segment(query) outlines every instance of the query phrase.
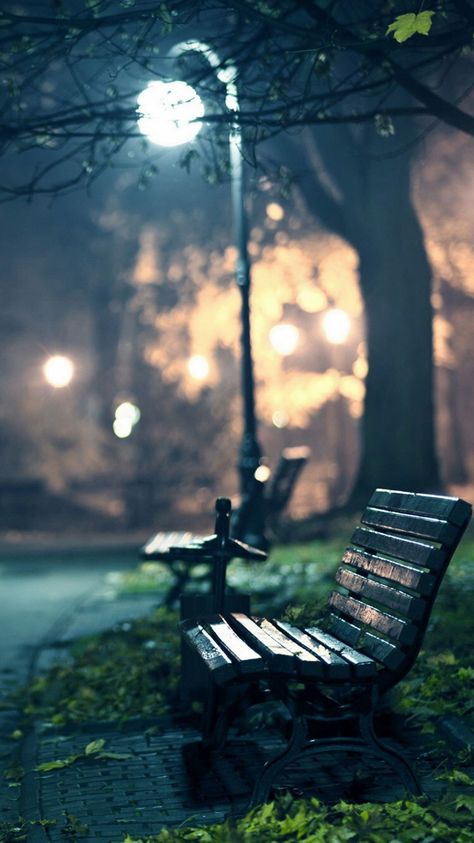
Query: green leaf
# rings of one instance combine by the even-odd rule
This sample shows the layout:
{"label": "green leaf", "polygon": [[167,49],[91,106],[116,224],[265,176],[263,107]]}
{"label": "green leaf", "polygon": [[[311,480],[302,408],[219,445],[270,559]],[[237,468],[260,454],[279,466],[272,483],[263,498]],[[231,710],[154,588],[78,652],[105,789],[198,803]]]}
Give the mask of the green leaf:
{"label": "green leaf", "polygon": [[5,770],[3,774],[5,779],[10,780],[16,781],[20,781],[23,777],[25,773],[24,769],[19,763],[15,763],[10,767]]}
{"label": "green leaf", "polygon": [[87,744],[84,750],[84,755],[89,756],[101,752],[101,751],[105,745],[105,739],[97,739]]}
{"label": "green leaf", "polygon": [[465,808],[469,813],[474,815],[474,796],[470,796],[466,794],[458,795],[455,800],[456,810],[457,811]]}
{"label": "green leaf", "polygon": [[64,768],[69,766],[76,762],[82,755],[74,754],[69,756],[64,759],[58,759],[50,762],[46,762],[39,765],[35,768],[38,772],[48,772],[53,770],[58,769]]}
{"label": "green leaf", "polygon": [[435,777],[438,780],[447,781],[452,783],[465,785],[468,786],[474,786],[474,779],[469,776],[468,774],[463,771],[456,769],[450,771],[440,774]]}
{"label": "green leaf", "polygon": [[424,11],[419,13],[408,13],[397,16],[394,22],[389,25],[386,31],[386,35],[392,33],[395,39],[399,44],[404,42],[416,34],[428,35],[431,29],[434,11]]}
{"label": "green leaf", "polygon": [[110,752],[106,751],[104,752],[100,752],[97,756],[98,759],[119,760],[128,760],[134,757],[132,754],[128,753]]}

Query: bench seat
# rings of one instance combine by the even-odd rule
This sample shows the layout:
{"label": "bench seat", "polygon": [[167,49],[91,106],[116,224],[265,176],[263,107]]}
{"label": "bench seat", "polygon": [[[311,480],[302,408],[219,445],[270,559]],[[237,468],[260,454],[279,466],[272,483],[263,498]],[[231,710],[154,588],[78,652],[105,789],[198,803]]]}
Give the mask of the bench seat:
{"label": "bench seat", "polygon": [[182,632],[191,647],[203,661],[212,681],[221,684],[233,679],[259,674],[264,679],[270,674],[331,682],[343,682],[376,678],[378,670],[377,662],[317,627],[300,629],[284,621],[255,618],[242,613],[231,613],[225,616],[218,615],[182,622]]}

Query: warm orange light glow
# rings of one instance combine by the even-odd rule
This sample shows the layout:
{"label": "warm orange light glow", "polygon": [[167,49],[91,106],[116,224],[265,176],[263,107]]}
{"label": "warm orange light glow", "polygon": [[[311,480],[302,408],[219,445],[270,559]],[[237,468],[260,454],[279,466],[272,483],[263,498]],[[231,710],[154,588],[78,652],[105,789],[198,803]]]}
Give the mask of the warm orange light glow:
{"label": "warm orange light glow", "polygon": [[322,323],[323,330],[327,340],[332,344],[342,344],[347,340],[351,327],[351,321],[349,316],[344,310],[337,308],[332,308],[326,312],[323,318]]}
{"label": "warm orange light glow", "polygon": [[290,356],[295,350],[299,341],[299,330],[295,325],[288,323],[279,323],[271,328],[269,335],[270,342],[276,351],[283,356]]}
{"label": "warm orange light glow", "polygon": [[269,478],[271,474],[271,471],[269,467],[265,465],[261,465],[255,470],[254,475],[255,479],[261,482],[266,482]]}
{"label": "warm orange light glow", "polygon": [[187,362],[188,371],[193,379],[202,381],[208,378],[210,369],[208,359],[203,355],[197,354],[190,357]]}
{"label": "warm orange light glow", "polygon": [[274,221],[281,221],[284,217],[285,213],[283,207],[277,203],[273,202],[266,205],[266,213],[269,218]]}
{"label": "warm orange light glow", "polygon": [[354,363],[352,368],[355,376],[361,380],[365,379],[368,373],[368,363],[365,358],[359,357]]}

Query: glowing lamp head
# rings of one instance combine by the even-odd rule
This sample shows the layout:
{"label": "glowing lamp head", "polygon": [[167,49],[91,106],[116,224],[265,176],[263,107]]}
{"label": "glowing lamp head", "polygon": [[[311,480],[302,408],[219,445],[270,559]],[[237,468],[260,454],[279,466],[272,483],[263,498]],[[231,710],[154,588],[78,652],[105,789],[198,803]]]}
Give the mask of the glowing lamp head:
{"label": "glowing lamp head", "polygon": [[295,350],[299,341],[299,331],[297,327],[289,323],[279,323],[272,328],[269,333],[269,339],[274,349],[283,356],[290,356]]}
{"label": "glowing lamp head", "polygon": [[350,318],[346,312],[338,308],[332,308],[326,312],[322,320],[322,326],[326,339],[332,344],[338,345],[344,343],[347,339],[349,335],[351,327],[351,323]]}
{"label": "glowing lamp head", "polygon": [[201,99],[194,89],[186,83],[181,81],[164,82],[160,81],[151,81],[137,99],[139,116],[138,123],[139,130],[155,144],[166,147],[176,146],[193,140],[202,128],[202,122],[198,119],[204,116],[204,106]]}
{"label": "glowing lamp head", "polygon": [[53,355],[47,359],[43,366],[43,374],[48,384],[54,388],[63,388],[69,385],[74,375],[75,368],[73,363],[68,357],[61,355]]}

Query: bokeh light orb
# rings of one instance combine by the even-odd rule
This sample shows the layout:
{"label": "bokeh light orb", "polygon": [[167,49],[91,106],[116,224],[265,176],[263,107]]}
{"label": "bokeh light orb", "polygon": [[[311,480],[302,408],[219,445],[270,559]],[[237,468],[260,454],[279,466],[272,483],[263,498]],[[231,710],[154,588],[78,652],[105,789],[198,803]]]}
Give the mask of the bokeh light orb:
{"label": "bokeh light orb", "polygon": [[48,384],[54,388],[58,389],[66,387],[70,384],[74,376],[75,369],[74,364],[70,358],[62,355],[53,355],[47,359],[43,365],[43,374]]}
{"label": "bokeh light orb", "polygon": [[116,417],[113,422],[113,431],[116,436],[121,439],[128,438],[131,434],[133,429],[133,425],[129,418],[118,418]]}
{"label": "bokeh light orb", "polygon": [[116,419],[125,420],[129,421],[133,427],[136,423],[137,424],[141,417],[141,413],[139,407],[131,401],[123,401],[116,407],[115,414]]}
{"label": "bokeh light orb", "polygon": [[182,81],[161,82],[152,80],[137,98],[139,115],[138,124],[139,130],[155,144],[166,147],[170,147],[189,142],[194,139],[202,128],[202,122],[198,119],[204,116],[205,111],[201,98],[191,86]]}
{"label": "bokeh light orb", "polygon": [[289,356],[294,352],[299,342],[299,337],[300,333],[298,328],[294,325],[290,323],[279,323],[271,328],[269,335],[270,343],[277,352],[283,356]]}
{"label": "bokeh light orb", "polygon": [[349,335],[351,327],[351,321],[349,316],[344,310],[337,308],[332,308],[325,313],[322,320],[322,325],[323,331],[328,342],[337,345],[344,343],[347,339]]}
{"label": "bokeh light orb", "polygon": [[187,368],[189,373],[193,379],[202,381],[207,379],[209,375],[210,369],[209,363],[207,359],[204,355],[197,354],[190,357],[187,362]]}
{"label": "bokeh light orb", "polygon": [[254,474],[255,479],[260,482],[263,483],[267,481],[271,475],[271,469],[266,465],[261,464],[255,471]]}
{"label": "bokeh light orb", "polygon": [[271,220],[276,222],[280,221],[284,218],[285,212],[283,208],[280,204],[275,202],[272,202],[266,205],[266,214]]}
{"label": "bokeh light orb", "polygon": [[289,417],[285,410],[276,410],[272,416],[272,425],[279,429],[282,429],[288,426],[289,422]]}

